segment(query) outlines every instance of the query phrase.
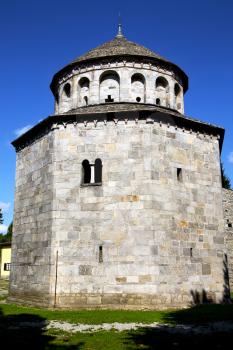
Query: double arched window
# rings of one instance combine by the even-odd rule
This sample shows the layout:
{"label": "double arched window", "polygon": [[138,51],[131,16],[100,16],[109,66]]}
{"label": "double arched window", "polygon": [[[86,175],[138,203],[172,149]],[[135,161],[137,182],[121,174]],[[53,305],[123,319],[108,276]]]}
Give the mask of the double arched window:
{"label": "double arched window", "polygon": [[101,159],[97,158],[94,163],[90,163],[86,158],[82,163],[83,173],[82,180],[82,184],[101,184],[102,182],[102,163]]}

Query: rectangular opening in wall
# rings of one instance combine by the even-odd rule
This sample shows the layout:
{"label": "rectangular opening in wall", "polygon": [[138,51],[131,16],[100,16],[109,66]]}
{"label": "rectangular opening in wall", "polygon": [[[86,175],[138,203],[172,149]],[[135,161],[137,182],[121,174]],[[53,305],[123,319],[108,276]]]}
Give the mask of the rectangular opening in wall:
{"label": "rectangular opening in wall", "polygon": [[177,168],[177,180],[180,182],[182,182],[182,168]]}
{"label": "rectangular opening in wall", "polygon": [[10,271],[11,267],[11,263],[4,263],[4,271]]}
{"label": "rectangular opening in wall", "polygon": [[99,246],[99,263],[102,263],[103,261],[103,246]]}

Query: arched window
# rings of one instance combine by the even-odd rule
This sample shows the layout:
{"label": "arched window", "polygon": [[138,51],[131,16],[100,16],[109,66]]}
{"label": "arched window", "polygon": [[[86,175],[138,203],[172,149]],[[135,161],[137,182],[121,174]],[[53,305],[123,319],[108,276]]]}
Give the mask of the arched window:
{"label": "arched window", "polygon": [[[160,76],[156,79],[155,85],[156,103],[162,106],[169,107],[170,104],[169,99],[169,86],[168,82],[164,77]],[[158,102],[159,100],[159,104]]]}
{"label": "arched window", "polygon": [[100,103],[104,103],[119,102],[120,90],[120,78],[118,74],[114,71],[105,71],[100,77]]}
{"label": "arched window", "polygon": [[88,105],[89,95],[89,88],[90,82],[88,78],[86,77],[82,77],[79,82],[78,84],[79,88],[79,106],[83,106]]}
{"label": "arched window", "polygon": [[145,102],[145,79],[143,75],[138,73],[136,73],[132,75],[131,80],[131,96],[133,101],[140,102]]}
{"label": "arched window", "polygon": [[174,89],[175,101],[175,109],[176,107],[178,111],[181,111],[182,107],[182,95],[181,86],[180,88],[179,84],[175,83]]}
{"label": "arched window", "polygon": [[176,83],[174,87],[174,92],[176,97],[180,94],[181,90],[179,85]]}
{"label": "arched window", "polygon": [[87,184],[91,182],[91,167],[89,161],[85,159],[82,163],[83,171],[83,184]]}
{"label": "arched window", "polygon": [[66,83],[64,86],[63,91],[65,95],[65,96],[69,98],[71,95],[71,87],[70,83]]}
{"label": "arched window", "polygon": [[97,158],[94,164],[93,163],[91,164],[86,158],[82,163],[83,173],[82,180],[82,184],[85,185],[89,184],[92,185],[100,185],[102,182],[102,163],[101,159]]}
{"label": "arched window", "polygon": [[156,89],[158,90],[167,91],[168,87],[168,81],[163,77],[158,77],[156,80]]}
{"label": "arched window", "polygon": [[178,83],[175,83],[174,89],[175,101],[175,108],[178,108],[176,109],[181,110],[182,102],[182,92],[180,87]]}
{"label": "arched window", "polygon": [[158,98],[156,98],[156,104],[159,105],[160,105],[160,99]]}
{"label": "arched window", "polygon": [[99,158],[95,160],[95,183],[101,183],[102,181],[102,163],[101,158],[100,160]]}

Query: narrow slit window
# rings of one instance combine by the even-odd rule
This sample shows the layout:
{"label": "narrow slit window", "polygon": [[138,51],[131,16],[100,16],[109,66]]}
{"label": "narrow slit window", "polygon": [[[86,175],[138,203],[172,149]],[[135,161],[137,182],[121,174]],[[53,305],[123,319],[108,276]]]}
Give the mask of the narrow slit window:
{"label": "narrow slit window", "polygon": [[183,179],[182,174],[182,168],[177,168],[177,180],[180,182],[182,182]]}
{"label": "narrow slit window", "polygon": [[193,255],[193,248],[190,248],[190,256],[192,259]]}
{"label": "narrow slit window", "polygon": [[85,105],[88,106],[88,97],[86,96],[84,96]]}
{"label": "narrow slit window", "polygon": [[102,263],[103,261],[103,246],[101,246],[103,245],[99,246],[99,263]]}

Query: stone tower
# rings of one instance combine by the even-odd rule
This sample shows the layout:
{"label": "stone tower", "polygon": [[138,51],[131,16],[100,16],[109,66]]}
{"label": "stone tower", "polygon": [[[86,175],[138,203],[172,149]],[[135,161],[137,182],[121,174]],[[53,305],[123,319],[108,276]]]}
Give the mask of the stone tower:
{"label": "stone tower", "polygon": [[224,296],[224,229],[220,163],[220,153],[224,132],[222,128],[185,116],[183,95],[188,88],[188,77],[179,67],[151,51],[126,39],[120,30],[115,38],[73,61],[54,75],[50,86],[55,98],[55,113],[42,121],[13,142],[17,156],[14,225],[10,300],[19,303],[48,306],[82,308],[161,308],[186,306],[199,296],[220,302]]}

